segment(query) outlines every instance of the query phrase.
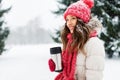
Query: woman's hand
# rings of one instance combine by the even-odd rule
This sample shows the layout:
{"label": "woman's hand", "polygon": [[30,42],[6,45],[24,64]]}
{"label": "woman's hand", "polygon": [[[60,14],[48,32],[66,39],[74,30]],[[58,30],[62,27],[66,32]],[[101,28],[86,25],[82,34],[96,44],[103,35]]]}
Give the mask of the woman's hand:
{"label": "woman's hand", "polygon": [[51,72],[55,71],[55,68],[56,66],[53,60],[50,58],[48,61],[49,68]]}

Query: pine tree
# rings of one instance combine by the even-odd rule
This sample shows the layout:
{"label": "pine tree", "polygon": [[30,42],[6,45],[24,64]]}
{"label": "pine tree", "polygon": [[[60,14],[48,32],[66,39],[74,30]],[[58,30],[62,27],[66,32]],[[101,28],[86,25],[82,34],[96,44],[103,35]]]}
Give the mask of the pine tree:
{"label": "pine tree", "polygon": [[102,22],[105,29],[101,34],[100,37],[105,43],[105,45],[106,53],[107,53],[109,58],[112,58],[113,54],[116,53],[120,56],[120,1],[118,0],[105,0],[107,1],[101,0],[95,0],[95,5],[93,9],[92,10],[93,13],[97,15]]}
{"label": "pine tree", "polygon": [[5,22],[3,19],[4,14],[8,12],[10,9],[11,8],[6,9],[2,9],[2,0],[0,0],[0,56],[4,50],[5,52],[5,47],[4,49],[5,45],[5,41],[8,36],[9,32],[9,28],[4,26]]}
{"label": "pine tree", "polygon": [[61,43],[60,34],[60,30],[56,30],[55,34],[57,34],[55,36],[51,35],[52,39],[57,43]]}
{"label": "pine tree", "polygon": [[[116,53],[120,56],[120,0],[94,0],[95,2],[95,4],[93,8],[92,9],[92,13],[98,16],[99,19],[101,20],[104,27],[104,32],[103,30],[99,37],[105,42],[105,47],[106,53],[107,53],[109,58],[112,58],[113,54]],[[77,1],[79,0],[59,0],[58,3],[61,3],[59,4],[64,6],[64,8],[59,6],[58,5],[59,9],[59,10],[54,12],[54,13],[59,15],[63,14],[67,7],[72,3]],[[61,32],[58,30],[56,32],[57,34],[58,39],[61,36],[57,33]],[[57,39],[55,38],[53,37],[53,39]],[[58,42],[60,42],[59,40]]]}

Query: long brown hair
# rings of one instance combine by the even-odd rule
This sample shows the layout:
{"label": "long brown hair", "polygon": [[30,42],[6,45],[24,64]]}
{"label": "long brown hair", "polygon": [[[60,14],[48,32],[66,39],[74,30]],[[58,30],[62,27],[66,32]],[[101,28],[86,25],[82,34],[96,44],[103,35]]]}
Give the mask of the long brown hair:
{"label": "long brown hair", "polygon": [[[79,19],[78,18],[77,23],[72,34],[73,40],[72,44],[71,45],[70,51],[74,50],[75,49],[83,51],[84,54],[84,46],[87,41],[89,38],[90,31],[87,25]],[[63,45],[63,50],[65,50],[67,46],[68,39],[67,38],[67,34],[71,32],[70,31],[67,26],[65,22],[65,24],[63,30],[61,32],[61,38]]]}

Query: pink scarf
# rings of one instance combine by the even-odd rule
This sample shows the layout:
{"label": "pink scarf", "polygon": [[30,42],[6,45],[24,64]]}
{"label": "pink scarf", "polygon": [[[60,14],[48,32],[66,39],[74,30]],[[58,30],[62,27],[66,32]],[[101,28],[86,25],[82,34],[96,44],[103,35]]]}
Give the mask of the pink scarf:
{"label": "pink scarf", "polygon": [[75,69],[76,61],[77,51],[75,51],[75,50],[70,53],[68,53],[70,46],[73,40],[72,39],[72,35],[70,34],[67,35],[68,41],[66,50],[62,52],[62,58],[63,66],[63,70],[60,74],[59,73],[55,79],[56,80],[75,80],[74,77]]}
{"label": "pink scarf", "polygon": [[[72,37],[73,36],[69,33],[67,36],[68,41],[66,50],[62,52],[62,57],[63,67],[63,71],[56,76],[55,80],[75,80],[75,76],[74,78],[75,72],[76,61],[77,55],[77,51],[75,51],[75,50],[70,53],[68,53],[70,46],[73,40]],[[92,37],[96,37],[97,36],[97,32],[95,30],[94,32],[90,34],[90,39]]]}

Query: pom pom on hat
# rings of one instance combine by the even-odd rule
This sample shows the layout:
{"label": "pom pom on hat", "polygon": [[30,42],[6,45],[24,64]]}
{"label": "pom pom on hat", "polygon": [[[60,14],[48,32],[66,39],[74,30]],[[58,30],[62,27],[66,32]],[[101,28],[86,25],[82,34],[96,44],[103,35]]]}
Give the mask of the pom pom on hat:
{"label": "pom pom on hat", "polygon": [[85,4],[89,6],[89,8],[92,8],[94,5],[94,1],[92,0],[82,0]]}
{"label": "pom pom on hat", "polygon": [[80,19],[84,22],[86,23],[89,22],[91,14],[91,9],[94,5],[94,0],[82,0],[78,1],[72,4],[68,7],[64,13],[64,19],[66,20],[67,15],[70,15],[75,16]]}

